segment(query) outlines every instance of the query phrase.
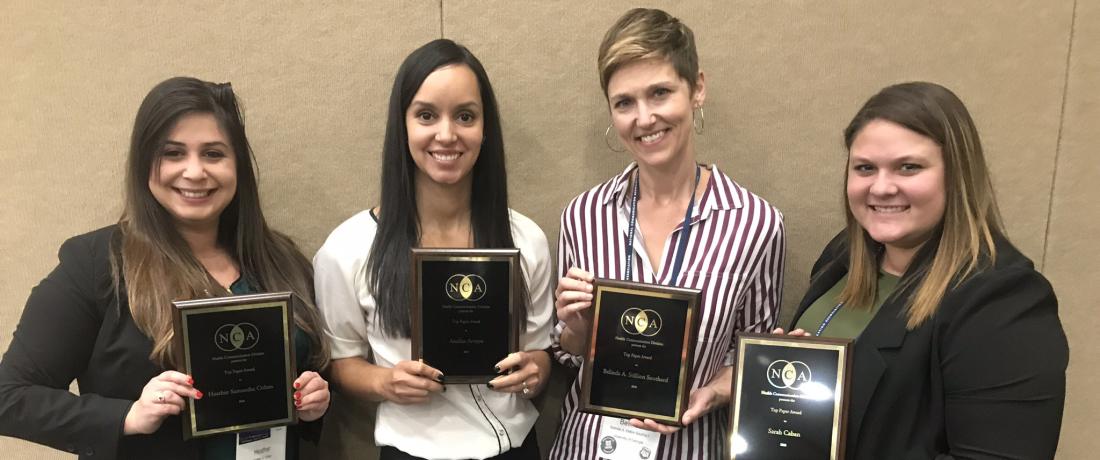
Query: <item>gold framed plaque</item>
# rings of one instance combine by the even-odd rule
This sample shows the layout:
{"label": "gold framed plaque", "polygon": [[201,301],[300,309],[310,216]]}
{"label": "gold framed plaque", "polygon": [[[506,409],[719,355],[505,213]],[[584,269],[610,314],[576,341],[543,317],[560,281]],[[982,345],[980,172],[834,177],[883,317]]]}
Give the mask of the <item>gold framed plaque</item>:
{"label": "gold framed plaque", "polygon": [[580,406],[582,411],[623,418],[648,418],[665,424],[681,426],[680,419],[687,406],[694,348],[698,324],[699,290],[605,279],[596,279],[593,283],[592,323],[583,364]]}
{"label": "gold framed plaque", "polygon": [[526,307],[521,303],[522,276],[519,249],[442,249],[412,248],[411,338],[412,360],[419,360],[441,371],[447,383],[487,383],[499,375],[494,368],[495,364],[512,352],[519,351],[519,336],[521,329],[517,309]]}
{"label": "gold framed plaque", "polygon": [[204,393],[203,399],[187,399],[182,415],[184,439],[286,425],[298,423],[294,404],[295,354],[293,339],[293,307],[295,299],[290,292],[279,292],[222,297],[174,302],[173,328],[178,349],[182,351],[182,363],[180,371],[193,377],[196,387]]}
{"label": "gold framed plaque", "polygon": [[731,392],[729,458],[733,460],[840,460],[844,458],[845,437],[851,362],[851,340],[769,334],[737,333],[737,358]]}

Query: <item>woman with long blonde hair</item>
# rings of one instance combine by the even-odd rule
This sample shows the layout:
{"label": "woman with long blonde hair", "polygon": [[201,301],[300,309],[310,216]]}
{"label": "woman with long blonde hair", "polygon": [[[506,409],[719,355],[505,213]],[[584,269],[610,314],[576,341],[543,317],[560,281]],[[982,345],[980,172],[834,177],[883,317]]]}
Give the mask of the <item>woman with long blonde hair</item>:
{"label": "woman with long blonde hair", "polygon": [[977,130],[965,106],[953,92],[934,83],[916,82],[888,86],[865,103],[844,132],[849,153],[846,171],[847,228],[831,241],[814,266],[812,282],[792,322],[792,333],[855,339],[847,430],[848,459],[953,458],[1052,458],[1057,446],[1064,400],[1068,346],[1057,312],[1057,301],[1049,283],[1005,237]]}

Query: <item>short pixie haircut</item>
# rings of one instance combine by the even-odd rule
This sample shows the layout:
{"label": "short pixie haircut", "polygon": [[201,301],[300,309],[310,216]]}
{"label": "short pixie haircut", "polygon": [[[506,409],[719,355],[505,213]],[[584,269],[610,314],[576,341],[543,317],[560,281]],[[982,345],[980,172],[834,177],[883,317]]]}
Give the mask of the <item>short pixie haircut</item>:
{"label": "short pixie haircut", "polygon": [[628,11],[606,32],[599,49],[598,64],[602,88],[606,97],[611,76],[620,68],[631,63],[652,58],[661,58],[669,60],[679,76],[688,82],[690,88],[694,91],[698,72],[698,57],[692,30],[678,19],[659,9],[636,8]]}

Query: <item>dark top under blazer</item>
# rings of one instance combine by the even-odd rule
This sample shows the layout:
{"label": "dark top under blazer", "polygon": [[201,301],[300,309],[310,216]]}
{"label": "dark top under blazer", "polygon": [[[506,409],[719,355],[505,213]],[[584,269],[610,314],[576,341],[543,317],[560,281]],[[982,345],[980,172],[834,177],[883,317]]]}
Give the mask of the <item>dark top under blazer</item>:
{"label": "dark top under blazer", "polygon": [[[112,241],[121,239],[116,225],[68,239],[59,249],[59,264],[31,293],[10,345],[0,364],[0,435],[13,436],[77,454],[83,459],[98,458],[145,459],[199,459],[203,446],[199,441],[183,442],[180,416],[168,416],[158,431],[149,435],[123,435],[123,424],[129,409],[149,380],[164,370],[149,360],[153,343],[134,324],[123,285],[120,295],[113,289],[109,256]],[[81,395],[71,394],[68,389],[75,378]]]}
{"label": "dark top under blazer", "polygon": [[[1049,282],[1033,268],[1033,264],[1006,240],[998,239],[996,264],[974,275],[946,293],[936,314],[915,330],[906,330],[905,291],[887,301],[854,343],[846,455],[847,459],[936,460],[971,458],[1052,459],[1058,442],[1063,409],[1068,346],[1057,312],[1057,301]],[[848,272],[847,244],[842,232],[826,248],[814,266],[811,285],[791,324],[795,324],[809,306]],[[918,257],[928,257],[932,249],[926,247]]]}

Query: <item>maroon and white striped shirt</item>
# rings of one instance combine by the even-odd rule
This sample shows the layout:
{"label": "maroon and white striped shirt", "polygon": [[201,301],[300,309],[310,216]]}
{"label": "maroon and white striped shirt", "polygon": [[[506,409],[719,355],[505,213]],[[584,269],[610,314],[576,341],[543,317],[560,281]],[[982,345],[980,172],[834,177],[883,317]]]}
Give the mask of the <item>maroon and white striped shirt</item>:
{"label": "maroon and white striped shirt", "polygon": [[[702,290],[698,341],[694,354],[691,390],[706,385],[725,367],[733,364],[734,332],[738,330],[760,332],[774,328],[780,309],[785,243],[782,215],[778,210],[711,166],[712,175],[692,214],[690,235],[679,279],[671,279],[671,267],[682,224],[677,226],[665,242],[660,271],[653,269],[637,231],[632,251],[625,250],[629,223],[630,201],[627,191],[637,166],[631,163],[621,174],[573,199],[562,213],[558,260],[559,275],[563,277],[570,267],[578,267],[603,278],[625,279],[625,257],[633,257],[632,281],[687,287]],[[711,459],[727,458],[728,410],[720,409],[711,412],[674,434],[662,437],[658,451],[652,460]],[[550,455],[552,459],[593,460],[598,458],[597,438],[603,416],[577,411],[580,382],[579,375],[566,398],[562,411],[562,423]],[[560,348],[560,336],[564,323],[559,323],[552,334],[555,359],[566,365],[580,366],[582,357],[569,354]]]}

